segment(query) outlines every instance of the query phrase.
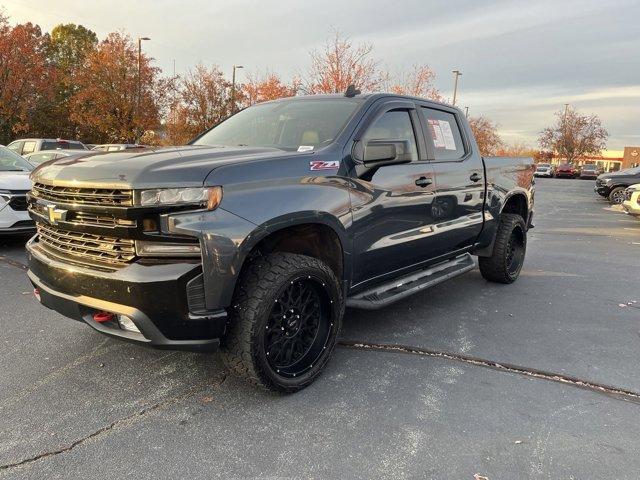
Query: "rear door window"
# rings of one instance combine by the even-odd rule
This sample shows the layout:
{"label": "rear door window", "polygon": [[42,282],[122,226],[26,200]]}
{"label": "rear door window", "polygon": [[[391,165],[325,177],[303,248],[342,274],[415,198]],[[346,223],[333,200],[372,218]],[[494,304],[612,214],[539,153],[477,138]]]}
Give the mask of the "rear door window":
{"label": "rear door window", "polygon": [[36,141],[25,141],[23,147],[22,151],[22,155],[25,155],[34,152],[36,149]]}
{"label": "rear door window", "polygon": [[428,136],[433,142],[436,161],[458,160],[465,156],[465,148],[461,133],[458,124],[454,115],[445,111],[424,107],[421,108],[427,122]]}
{"label": "rear door window", "polygon": [[72,149],[80,150],[84,150],[85,148],[83,144],[81,143],[77,143],[73,142],[71,143],[67,143],[67,148]]}

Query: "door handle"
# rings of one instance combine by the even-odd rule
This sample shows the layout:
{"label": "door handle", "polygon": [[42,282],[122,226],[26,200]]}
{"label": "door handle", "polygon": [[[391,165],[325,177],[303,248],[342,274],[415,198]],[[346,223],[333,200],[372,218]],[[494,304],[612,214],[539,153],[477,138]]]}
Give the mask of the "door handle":
{"label": "door handle", "polygon": [[476,182],[478,182],[482,178],[478,173],[474,173],[469,177],[471,181]]}
{"label": "door handle", "polygon": [[429,178],[422,176],[416,180],[415,183],[418,186],[423,188],[428,186],[432,184],[433,182],[432,178]]}

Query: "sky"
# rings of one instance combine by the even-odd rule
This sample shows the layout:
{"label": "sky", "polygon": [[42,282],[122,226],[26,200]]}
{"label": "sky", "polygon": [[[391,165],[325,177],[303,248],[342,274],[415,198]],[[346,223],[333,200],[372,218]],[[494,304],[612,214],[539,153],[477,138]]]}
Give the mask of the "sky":
{"label": "sky", "polygon": [[0,0],[0,5],[13,23],[31,21],[48,30],[59,23],[79,23],[95,31],[101,39],[111,31],[124,31],[135,37],[150,37],[143,48],[167,74],[184,73],[197,64],[218,65],[231,76],[232,65],[243,65],[248,73],[277,72],[286,80],[308,68],[310,51],[321,47],[335,28],[355,42],[372,44],[374,57],[392,73],[401,73],[415,64],[428,64],[437,74],[435,84],[445,98],[452,98],[453,69],[461,70],[457,106],[468,107],[470,116],[484,115],[497,123],[501,134],[507,143],[521,142],[536,148],[539,131],[554,122],[554,113],[569,103],[581,113],[597,113],[610,134],[608,148],[610,156],[626,146],[640,145],[640,0],[537,0],[533,1],[473,0],[331,0],[315,1],[293,0],[109,0]]}

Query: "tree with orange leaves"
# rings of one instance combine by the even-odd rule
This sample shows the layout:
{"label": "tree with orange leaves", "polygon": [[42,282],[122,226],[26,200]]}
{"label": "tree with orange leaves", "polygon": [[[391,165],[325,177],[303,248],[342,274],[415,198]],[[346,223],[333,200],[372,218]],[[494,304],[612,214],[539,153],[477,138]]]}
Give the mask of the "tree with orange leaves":
{"label": "tree with orange leaves", "polygon": [[358,89],[368,92],[378,90],[384,83],[385,78],[378,68],[378,62],[371,57],[373,47],[369,44],[362,44],[354,46],[350,39],[341,35],[340,31],[336,30],[333,36],[326,43],[322,51],[315,50],[311,52],[311,66],[307,75],[303,78],[302,87],[306,94],[344,93],[349,85],[355,85]]}
{"label": "tree with orange leaves", "polygon": [[46,54],[49,38],[48,34],[43,34],[38,26],[29,23],[10,26],[6,18],[0,14],[0,143],[4,144],[8,143],[18,134],[31,131],[41,101],[52,97],[54,92],[52,87],[55,75],[55,71],[47,61]]}
{"label": "tree with orange leaves", "polygon": [[229,115],[231,98],[230,93],[231,85],[229,81],[225,79],[220,67],[214,66],[209,69],[202,65],[197,65],[194,70],[189,72],[186,76],[178,81],[177,96],[171,106],[166,123],[167,143],[180,145],[186,143],[197,135],[217,124]]}
{"label": "tree with orange leaves", "polygon": [[[94,142],[135,142],[144,131],[157,128],[160,124],[160,116],[166,101],[170,81],[159,78],[160,69],[151,65],[151,60],[143,53],[140,64],[140,79],[138,79],[138,56],[137,49],[130,36],[119,33],[111,33],[90,52],[86,56],[83,67],[76,74],[77,91],[70,100],[71,119],[81,127],[81,136]],[[140,80],[140,98],[138,103],[138,80]]]}
{"label": "tree with orange leaves", "polygon": [[295,96],[300,86],[299,81],[295,78],[291,84],[287,84],[283,83],[278,75],[274,73],[267,73],[265,76],[259,76],[254,74],[248,76],[248,81],[241,86],[241,93],[246,107],[256,103],[288,97]]}
{"label": "tree with orange leaves", "polygon": [[472,117],[468,119],[472,131],[475,139],[480,151],[481,155],[486,156],[492,156],[496,155],[499,149],[503,147],[503,142],[497,131],[497,125],[490,120],[482,116],[478,117]]}
{"label": "tree with orange leaves", "polygon": [[427,65],[414,65],[411,71],[406,74],[402,75],[398,82],[391,85],[389,89],[392,93],[417,97],[426,98],[437,101],[443,101],[443,97],[433,83],[436,76],[434,71]]}

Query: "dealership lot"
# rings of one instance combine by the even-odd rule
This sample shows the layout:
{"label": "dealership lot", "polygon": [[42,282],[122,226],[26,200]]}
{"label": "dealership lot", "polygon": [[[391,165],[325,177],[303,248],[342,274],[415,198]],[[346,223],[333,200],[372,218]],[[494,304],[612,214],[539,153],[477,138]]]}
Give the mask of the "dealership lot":
{"label": "dealership lot", "polygon": [[[42,308],[33,297],[24,269],[23,239],[0,239],[0,419],[0,477],[14,478],[169,477],[215,478],[442,478],[473,479],[474,473],[490,478],[637,478],[640,462],[637,429],[640,406],[640,318],[640,222],[619,212],[593,193],[593,181],[539,179],[537,187],[535,229],[530,232],[527,259],[520,280],[509,286],[486,283],[477,270],[377,312],[347,310],[342,338],[345,343],[400,344],[416,348],[392,352],[341,346],[321,379],[297,395],[284,396],[262,393],[225,374],[215,355],[152,350],[101,336],[90,328]],[[552,380],[553,373],[596,386],[591,388]],[[455,358],[418,355],[417,349],[451,353]],[[518,366],[515,373],[494,364]],[[617,395],[599,384],[625,391]]]}

